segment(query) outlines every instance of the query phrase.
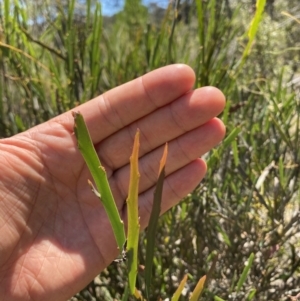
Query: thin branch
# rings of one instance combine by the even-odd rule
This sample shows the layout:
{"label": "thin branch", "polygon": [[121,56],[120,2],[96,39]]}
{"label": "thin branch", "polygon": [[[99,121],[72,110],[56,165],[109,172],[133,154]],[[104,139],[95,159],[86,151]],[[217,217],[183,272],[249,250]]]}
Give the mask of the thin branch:
{"label": "thin branch", "polygon": [[31,36],[24,28],[20,27],[21,31],[25,34],[28,39],[46,49],[60,58],[64,60],[66,60],[66,57],[63,56],[60,51],[57,50],[51,47],[36,39]]}

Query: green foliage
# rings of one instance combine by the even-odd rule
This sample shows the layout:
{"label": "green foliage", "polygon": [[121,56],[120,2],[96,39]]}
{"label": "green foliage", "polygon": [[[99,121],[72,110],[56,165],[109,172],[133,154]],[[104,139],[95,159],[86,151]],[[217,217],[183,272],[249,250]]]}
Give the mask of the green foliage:
{"label": "green foliage", "polygon": [[109,184],[105,169],[101,163],[93,144],[91,138],[84,120],[83,116],[79,113],[74,112],[73,114],[75,122],[74,129],[75,134],[78,142],[78,147],[87,165],[96,184],[96,189],[93,185],[91,181],[89,181],[89,186],[90,184],[92,190],[102,203],[111,223],[120,253],[122,253],[126,239],[125,236],[125,231],[123,222],[120,217],[119,213],[112,194]]}
{"label": "green foliage", "polygon": [[203,276],[198,282],[192,294],[190,299],[188,300],[192,301],[196,301],[199,300],[200,297],[203,291],[206,280],[206,276]]}
{"label": "green foliage", "polygon": [[246,59],[249,54],[250,50],[251,47],[253,43],[257,33],[259,24],[262,18],[262,14],[263,15],[266,2],[266,0],[257,0],[256,3],[256,11],[254,16],[251,22],[251,24],[248,31],[248,39],[249,39],[246,47],[243,53],[242,60],[243,61]]}
{"label": "green foliage", "polygon": [[187,281],[188,275],[185,275],[178,286],[178,287],[171,299],[171,301],[178,301],[182,292]]}
{"label": "green foliage", "polygon": [[[176,6],[170,6],[158,20],[159,9],[148,10],[139,2],[127,1],[126,11],[135,10],[133,14],[121,12],[112,18],[101,17],[101,6],[94,1],[83,3],[78,1],[40,2],[37,10],[32,9],[34,1],[26,1],[21,6],[17,1],[5,0],[0,5],[0,137],[7,137],[42,122],[107,90],[163,65],[176,62],[188,63],[196,72],[196,87],[211,85],[219,87],[227,96],[227,106],[221,117],[226,124],[228,135],[220,146],[205,156],[208,162],[208,172],[204,181],[176,207],[159,219],[154,251],[150,300],[173,296],[184,274],[191,275],[180,298],[187,299],[201,277],[212,272],[202,294],[203,300],[285,300],[287,295],[296,295],[300,270],[299,249],[299,177],[300,167],[299,138],[300,114],[299,91],[299,41],[300,27],[296,18],[299,1],[265,1],[266,12],[259,17],[260,23],[254,40],[248,36],[250,23],[255,17],[254,6],[247,0],[176,1]],[[113,264],[72,300],[122,300],[127,300],[126,294],[127,280],[125,263]],[[146,240],[143,233],[139,243],[139,263],[145,265]],[[253,252],[254,258],[246,278],[241,278],[247,261]],[[137,287],[144,293],[145,286],[141,276],[142,268],[138,275]],[[251,40],[251,51],[244,54]],[[241,66],[243,55],[246,59]],[[281,11],[289,12],[282,16]]]}
{"label": "green foliage", "polygon": [[157,232],[158,221],[161,211],[161,204],[163,188],[163,184],[165,176],[165,167],[167,156],[168,148],[167,143],[165,146],[163,155],[160,164],[158,178],[154,195],[153,203],[148,227],[147,226],[146,241],[146,245],[145,268],[145,281],[146,295],[148,299],[150,295],[149,293],[151,286],[151,282],[153,263],[154,254],[155,248],[155,244]]}
{"label": "green foliage", "polygon": [[252,266],[254,258],[254,253],[251,253],[249,258],[241,275],[239,280],[237,284],[236,291],[237,292],[239,292],[240,291],[242,287],[245,282],[249,272]]}
{"label": "green foliage", "polygon": [[140,226],[139,222],[138,207],[138,192],[139,178],[140,176],[138,167],[139,149],[139,137],[140,133],[137,131],[134,142],[132,154],[130,158],[130,178],[128,194],[127,203],[128,224],[127,245],[128,268],[129,272],[128,278],[129,286],[129,292],[133,295],[135,291],[137,273],[138,265],[138,245]]}

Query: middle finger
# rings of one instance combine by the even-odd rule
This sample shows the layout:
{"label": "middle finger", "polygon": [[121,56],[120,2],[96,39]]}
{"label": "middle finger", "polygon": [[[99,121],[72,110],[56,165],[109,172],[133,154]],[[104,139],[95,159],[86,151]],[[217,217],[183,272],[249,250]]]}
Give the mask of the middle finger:
{"label": "middle finger", "polygon": [[106,139],[96,146],[97,151],[103,164],[110,167],[115,170],[127,164],[132,151],[133,141],[137,128],[140,128],[140,147],[139,156],[141,157],[167,142],[172,140],[180,136],[184,133],[192,130],[204,124],[222,111],[224,107],[225,101],[223,94],[218,89],[211,87],[204,87],[188,93],[179,98],[172,103],[163,107],[131,124]]}

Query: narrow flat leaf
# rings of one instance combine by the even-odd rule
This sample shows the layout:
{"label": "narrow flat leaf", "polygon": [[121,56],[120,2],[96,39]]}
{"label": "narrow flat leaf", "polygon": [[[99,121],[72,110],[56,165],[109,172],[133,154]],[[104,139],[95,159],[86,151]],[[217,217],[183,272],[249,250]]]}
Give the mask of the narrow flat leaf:
{"label": "narrow flat leaf", "polygon": [[238,166],[240,162],[239,163],[238,148],[237,141],[234,139],[231,144],[232,151],[234,160],[235,166]]}
{"label": "narrow flat leaf", "polygon": [[186,283],[188,276],[189,275],[185,275],[181,282],[180,283],[176,291],[172,297],[171,301],[178,301],[180,297]]}
{"label": "narrow flat leaf", "polygon": [[254,253],[251,253],[251,255],[249,257],[246,265],[239,280],[237,285],[236,292],[239,292],[241,288],[245,282],[246,280],[251,267],[254,259]]}
{"label": "narrow flat leaf", "polygon": [[[224,149],[229,146],[232,142],[238,135],[241,131],[241,127],[240,126],[236,126],[225,139],[222,143],[221,148],[222,149]],[[216,161],[220,159],[219,157],[219,153],[223,153],[219,150],[214,150],[211,152],[213,152],[212,154],[207,161],[207,165],[210,166],[212,166]]]}
{"label": "narrow flat leaf", "polygon": [[214,300],[217,301],[225,301],[225,300],[217,296],[214,296]]}
{"label": "narrow flat leaf", "polygon": [[257,32],[259,24],[261,20],[264,11],[265,3],[266,5],[266,0],[257,0],[256,3],[256,11],[254,16],[251,22],[248,32],[248,37],[249,39],[246,47],[243,54],[243,59],[247,57],[249,55],[251,47]]}
{"label": "narrow flat leaf", "polygon": [[129,189],[127,201],[128,225],[127,250],[128,263],[129,275],[129,290],[132,295],[135,293],[135,287],[138,265],[138,244],[140,225],[139,226],[138,205],[138,189],[139,179],[140,175],[138,169],[139,142],[139,134],[140,136],[139,129],[135,136],[133,149],[132,154],[130,158],[130,174]]}
{"label": "narrow flat leaf", "polygon": [[138,300],[143,301],[144,300],[142,296],[140,291],[136,289],[135,288],[134,297]]}
{"label": "narrow flat leaf", "polygon": [[235,127],[225,139],[222,144],[223,147],[225,148],[231,144],[231,143],[237,136],[241,131],[241,126],[236,126],[238,127]]}
{"label": "narrow flat leaf", "polygon": [[163,184],[165,176],[165,167],[167,156],[168,150],[168,146],[166,143],[164,150],[163,155],[160,162],[158,179],[156,187],[154,194],[154,198],[148,227],[147,229],[146,238],[147,243],[146,248],[145,272],[145,283],[148,300],[149,298],[149,294],[151,282],[152,271],[154,252],[155,241],[157,225],[161,210],[161,203],[163,187]]}
{"label": "narrow flat leaf", "polygon": [[98,193],[101,201],[107,214],[113,229],[114,234],[117,242],[118,247],[121,253],[126,240],[124,225],[121,219],[116,205],[111,191],[106,173],[104,168],[101,164],[100,160],[96,152],[89,133],[83,117],[80,113],[73,112],[73,116],[75,121],[74,131],[78,142],[78,147],[90,171],[96,185],[96,187],[99,192],[92,186],[92,190],[97,194]]}
{"label": "narrow flat leaf", "polygon": [[256,292],[256,289],[251,289],[246,299],[247,301],[251,301],[255,296]]}
{"label": "narrow flat leaf", "polygon": [[221,235],[223,239],[223,240],[226,244],[227,245],[230,247],[232,246],[231,242],[228,236],[224,230],[219,226],[216,227],[219,232]]}
{"label": "narrow flat leaf", "polygon": [[200,297],[202,293],[206,280],[206,276],[203,276],[198,282],[189,300],[192,301],[198,301],[198,300]]}
{"label": "narrow flat leaf", "polygon": [[129,298],[129,290],[128,286],[126,286],[122,297],[121,301],[127,301]]}
{"label": "narrow flat leaf", "polygon": [[213,251],[211,255],[210,255],[212,259],[212,264],[208,272],[207,272],[205,284],[208,285],[211,279],[212,279],[213,273],[215,269],[217,263],[218,257],[218,253],[217,253]]}

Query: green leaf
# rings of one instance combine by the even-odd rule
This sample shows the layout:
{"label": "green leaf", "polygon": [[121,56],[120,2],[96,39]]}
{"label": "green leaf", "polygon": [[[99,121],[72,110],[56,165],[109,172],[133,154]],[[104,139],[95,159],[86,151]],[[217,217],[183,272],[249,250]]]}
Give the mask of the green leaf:
{"label": "green leaf", "polygon": [[188,276],[189,275],[185,275],[181,282],[180,283],[176,291],[172,297],[171,301],[178,301],[183,290],[187,280]]}
{"label": "green leaf", "polygon": [[99,47],[101,41],[102,33],[102,18],[101,7],[100,3],[96,2],[96,9],[94,15],[92,33],[92,44],[90,48],[90,68],[92,84],[92,88],[91,97],[94,96],[95,92],[96,92],[99,85],[100,75],[101,75],[100,66],[101,51],[101,47]]}
{"label": "green leaf", "polygon": [[138,189],[139,179],[140,175],[138,169],[139,143],[139,131],[138,129],[135,136],[132,154],[130,158],[130,176],[129,189],[127,201],[128,225],[127,250],[128,263],[129,275],[129,289],[132,296],[135,292],[135,286],[137,273],[138,263],[138,248],[139,232],[140,228],[138,212]]}
{"label": "green leaf", "polygon": [[236,168],[239,164],[238,148],[238,147],[236,139],[234,139],[231,144],[233,155],[234,161]]}
{"label": "green leaf", "polygon": [[206,281],[206,276],[202,276],[204,277],[201,277],[196,286],[189,300],[192,301],[198,301],[198,300],[200,297],[203,291],[204,286]]}
{"label": "green leaf", "polygon": [[123,294],[122,297],[121,301],[127,301],[129,298],[129,290],[128,286],[125,286],[125,289]]}
{"label": "green leaf", "polygon": [[254,257],[254,252],[253,254],[252,252],[247,261],[247,263],[245,267],[239,280],[236,288],[236,292],[239,292],[241,288],[245,282],[249,272],[253,263]]}
{"label": "green leaf", "polygon": [[214,296],[214,300],[217,301],[225,301],[225,300],[217,296]]}
{"label": "green leaf", "polygon": [[255,296],[256,292],[256,289],[251,289],[251,290],[248,295],[246,299],[247,301],[251,301]]}
{"label": "green leaf", "polygon": [[237,137],[241,130],[241,126],[236,126],[225,139],[222,143],[221,148],[218,150],[214,150],[213,149],[212,154],[207,161],[207,165],[210,167],[220,159],[219,154],[222,154],[224,149],[226,149],[232,142]]}
{"label": "green leaf", "polygon": [[147,243],[146,248],[145,272],[145,283],[148,300],[149,298],[149,294],[151,282],[152,271],[154,252],[156,233],[156,231],[161,210],[161,203],[163,187],[163,184],[165,176],[165,167],[167,156],[168,150],[168,146],[166,143],[164,150],[160,163],[158,180],[154,194],[153,204],[150,216],[149,224],[147,229],[146,238]]}
{"label": "green leaf", "polygon": [[250,51],[252,45],[258,29],[259,24],[261,20],[264,11],[265,3],[266,5],[266,0],[257,0],[256,3],[256,11],[254,16],[251,22],[248,32],[248,37],[249,39],[243,54],[242,59],[243,61],[249,55]]}
{"label": "green leaf", "polygon": [[124,225],[121,219],[116,205],[111,191],[105,169],[102,165],[96,152],[89,133],[83,117],[79,112],[73,112],[75,123],[74,130],[78,143],[78,147],[91,173],[96,185],[96,187],[99,192],[98,193],[92,185],[92,189],[99,198],[103,205],[112,226],[113,230],[117,243],[120,253],[122,252],[126,239]]}
{"label": "green leaf", "polygon": [[218,225],[217,227],[216,225],[217,230],[218,230],[227,246],[231,247],[232,245],[230,240],[228,236],[222,228]]}

